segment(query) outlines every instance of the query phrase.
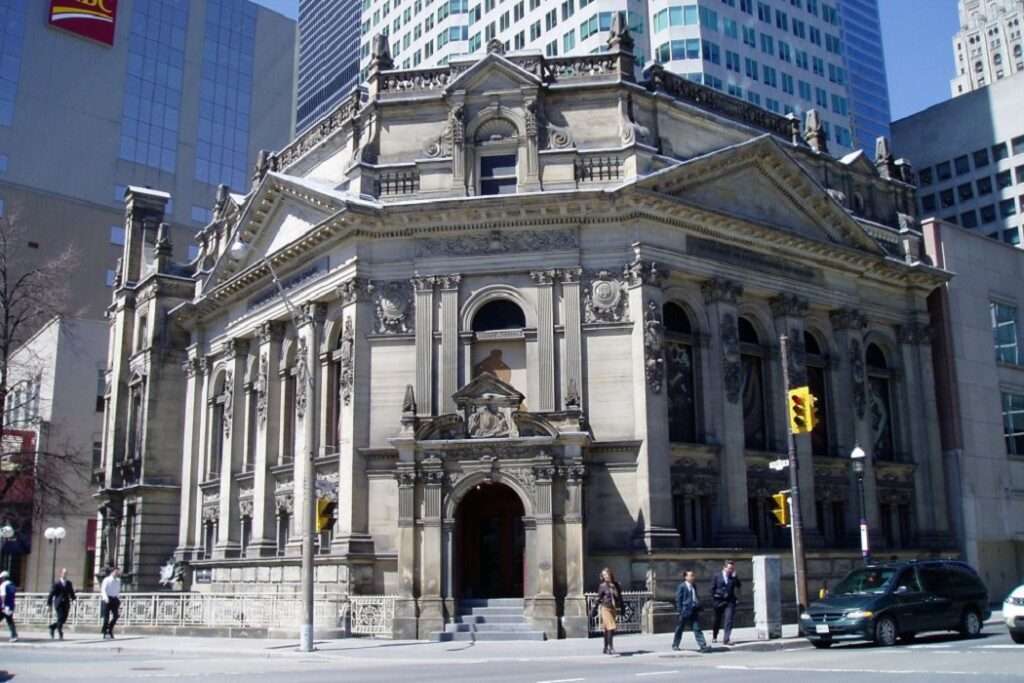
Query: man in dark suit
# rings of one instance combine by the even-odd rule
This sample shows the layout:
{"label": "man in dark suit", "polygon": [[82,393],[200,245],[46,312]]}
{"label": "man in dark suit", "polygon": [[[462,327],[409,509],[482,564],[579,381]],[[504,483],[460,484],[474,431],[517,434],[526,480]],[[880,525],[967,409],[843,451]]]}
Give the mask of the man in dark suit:
{"label": "man in dark suit", "polygon": [[67,620],[71,604],[76,598],[71,580],[67,578],[67,569],[62,567],[59,579],[55,582],[49,594],[47,604],[53,609],[55,616],[55,621],[49,625],[50,638],[54,638],[55,632],[59,633],[59,638],[63,641],[63,626]]}
{"label": "man in dark suit", "polygon": [[682,636],[684,631],[692,629],[700,652],[704,653],[712,651],[707,645],[699,623],[699,613],[701,609],[701,603],[697,592],[695,572],[689,570],[684,573],[684,581],[677,586],[676,597],[676,603],[679,614],[678,621],[673,640],[672,649],[679,650]]}
{"label": "man in dark suit", "polygon": [[738,601],[741,584],[740,580],[735,574],[735,564],[733,560],[726,560],[722,571],[714,576],[711,589],[714,613],[713,630],[713,643],[717,642],[718,633],[721,628],[724,632],[723,644],[732,646],[731,635],[733,627],[735,611]]}

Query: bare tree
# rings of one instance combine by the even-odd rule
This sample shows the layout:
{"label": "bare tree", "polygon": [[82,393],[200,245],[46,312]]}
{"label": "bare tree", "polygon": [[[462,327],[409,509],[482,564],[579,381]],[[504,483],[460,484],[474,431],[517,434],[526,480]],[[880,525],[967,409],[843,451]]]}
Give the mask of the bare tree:
{"label": "bare tree", "polygon": [[78,265],[77,255],[70,246],[56,256],[40,259],[38,250],[30,249],[26,227],[14,216],[0,218],[0,433],[3,437],[0,453],[0,512],[11,524],[24,524],[29,516],[39,517],[46,513],[74,509],[81,505],[76,484],[84,474],[88,462],[75,444],[51,444],[38,417],[41,398],[39,390],[45,359],[21,347],[47,322],[68,313],[69,275]]}

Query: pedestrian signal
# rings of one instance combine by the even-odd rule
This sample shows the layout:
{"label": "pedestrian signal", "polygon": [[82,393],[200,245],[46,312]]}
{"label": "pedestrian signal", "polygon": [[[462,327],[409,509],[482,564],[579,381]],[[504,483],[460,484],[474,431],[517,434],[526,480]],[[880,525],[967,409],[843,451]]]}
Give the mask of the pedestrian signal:
{"label": "pedestrian signal", "polygon": [[816,415],[815,415],[817,400],[806,385],[788,390],[788,408],[791,434],[810,433],[814,428]]}
{"label": "pedestrian signal", "polygon": [[775,506],[772,510],[772,513],[778,522],[780,526],[788,526],[790,522],[790,511],[788,501],[788,495],[784,492],[780,492],[772,495]]}
{"label": "pedestrian signal", "polygon": [[330,526],[332,517],[330,513],[330,509],[333,505],[329,498],[318,498],[316,501],[316,532],[321,533]]}

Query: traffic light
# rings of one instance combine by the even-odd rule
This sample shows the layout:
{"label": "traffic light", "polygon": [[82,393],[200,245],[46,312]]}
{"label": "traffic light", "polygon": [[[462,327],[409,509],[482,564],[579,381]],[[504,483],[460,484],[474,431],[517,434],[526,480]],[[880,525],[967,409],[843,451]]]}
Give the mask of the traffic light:
{"label": "traffic light", "polygon": [[772,511],[780,526],[788,526],[790,522],[790,510],[788,502],[788,497],[786,492],[781,492],[771,495],[775,505]]}
{"label": "traffic light", "polygon": [[321,533],[330,526],[332,517],[330,510],[333,504],[331,500],[324,497],[316,499],[316,532]]}
{"label": "traffic light", "polygon": [[796,434],[809,433],[814,430],[816,405],[817,401],[806,385],[788,390],[788,408],[791,433]]}

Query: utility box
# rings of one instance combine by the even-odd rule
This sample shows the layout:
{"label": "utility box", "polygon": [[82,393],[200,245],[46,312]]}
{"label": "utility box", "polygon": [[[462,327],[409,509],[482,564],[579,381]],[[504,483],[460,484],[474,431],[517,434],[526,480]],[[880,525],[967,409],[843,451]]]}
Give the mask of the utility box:
{"label": "utility box", "polygon": [[752,558],[753,564],[753,583],[755,632],[757,640],[768,640],[782,637],[781,566],[780,556],[771,555],[756,555]]}

